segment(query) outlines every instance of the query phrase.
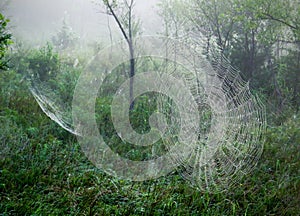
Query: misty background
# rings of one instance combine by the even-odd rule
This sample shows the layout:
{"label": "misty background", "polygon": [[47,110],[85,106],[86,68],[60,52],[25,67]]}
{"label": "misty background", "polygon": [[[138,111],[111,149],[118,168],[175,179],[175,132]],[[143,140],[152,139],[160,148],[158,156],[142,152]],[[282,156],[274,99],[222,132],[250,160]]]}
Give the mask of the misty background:
{"label": "misty background", "polygon": [[[100,0],[97,1],[93,0],[12,0],[1,3],[3,12],[11,21],[10,25],[12,26],[11,31],[15,37],[23,41],[36,45],[50,41],[52,37],[56,35],[58,31],[62,28],[64,20],[78,38],[80,42],[95,41],[100,41],[104,42],[109,40],[109,30],[108,25],[109,23],[113,33],[114,39],[120,39],[121,35],[112,17],[104,14],[105,8]],[[161,31],[162,25],[157,14],[157,8],[156,6],[159,0],[150,0],[144,1],[140,0],[136,2],[134,10],[137,19],[138,17],[142,24],[142,30],[143,34],[155,34]]]}

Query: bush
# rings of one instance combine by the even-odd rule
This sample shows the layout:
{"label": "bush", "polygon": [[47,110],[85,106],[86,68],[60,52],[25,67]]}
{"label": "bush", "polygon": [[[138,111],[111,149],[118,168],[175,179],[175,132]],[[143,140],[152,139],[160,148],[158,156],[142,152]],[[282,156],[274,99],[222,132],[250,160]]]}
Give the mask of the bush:
{"label": "bush", "polygon": [[11,44],[12,44],[11,36],[12,36],[11,34],[7,32],[7,25],[9,21],[10,20],[6,19],[0,12],[0,70],[4,70],[8,68],[7,62],[5,59],[5,55],[7,51],[8,46]]}

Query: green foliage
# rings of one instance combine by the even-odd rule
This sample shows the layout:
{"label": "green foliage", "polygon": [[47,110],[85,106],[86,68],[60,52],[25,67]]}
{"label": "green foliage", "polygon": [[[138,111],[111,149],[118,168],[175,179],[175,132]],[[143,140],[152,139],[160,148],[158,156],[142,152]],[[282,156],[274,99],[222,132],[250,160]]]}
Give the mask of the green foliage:
{"label": "green foliage", "polygon": [[[72,139],[63,141],[45,131],[49,127],[50,119],[42,128],[22,127],[16,124],[12,117],[7,115],[0,118],[0,139],[1,143],[0,172],[0,212],[6,215],[58,215],[65,214],[72,215],[85,214],[100,215],[262,215],[297,215],[300,209],[299,202],[300,179],[299,148],[300,137],[298,131],[300,124],[299,115],[293,116],[280,127],[270,127],[266,134],[266,144],[264,154],[257,167],[250,176],[245,177],[243,181],[233,188],[228,188],[227,193],[215,193],[201,192],[190,187],[176,172],[156,180],[138,183],[115,179],[96,169],[85,157],[81,151],[79,145]],[[34,119],[34,114],[28,113],[29,118]]]}
{"label": "green foliage", "polygon": [[[114,152],[116,152],[123,157],[132,160],[149,160],[157,157],[165,153],[166,150],[164,145],[160,142],[154,144],[148,147],[137,146],[123,141],[121,139],[116,132],[112,121],[111,114],[111,109],[112,97],[102,97],[97,99],[96,104],[96,119],[99,131],[104,140],[110,147]],[[135,108],[131,111],[129,116],[131,124],[134,130],[138,133],[143,134],[148,133],[151,129],[149,125],[149,117],[157,110],[157,106],[153,106],[156,96],[152,94],[148,94],[138,97],[135,101]],[[152,106],[149,106],[150,103]]]}
{"label": "green foliage", "polygon": [[[250,176],[246,176],[240,183],[233,188],[228,188],[227,193],[217,193],[201,192],[194,189],[175,172],[159,179],[146,182],[137,183],[116,179],[103,173],[92,165],[83,154],[79,145],[74,138],[66,133],[43,114],[30,94],[26,89],[27,87],[22,80],[22,75],[12,71],[7,71],[0,76],[1,87],[0,140],[1,153],[0,158],[0,212],[5,215],[59,215],[63,214],[74,215],[210,215],[295,215],[300,211],[299,200],[299,193],[300,187],[299,172],[300,168],[299,159],[299,147],[300,139],[298,131],[300,124],[299,114],[291,115],[280,127],[270,126],[267,132],[264,136],[266,140],[265,149],[263,156],[258,165]],[[111,148],[125,157],[134,160],[150,159],[152,155],[152,149],[123,145],[115,133],[111,120],[110,109],[111,97],[98,97],[96,104],[97,121],[99,129],[105,140],[110,142]],[[133,127],[140,133],[144,133],[150,130],[148,120],[150,115],[155,111],[157,107],[149,107],[149,99],[156,95],[147,94],[138,98],[136,105],[130,116]],[[69,79],[67,75],[61,72],[69,67],[61,60],[61,70],[57,76],[64,86],[62,77],[67,76],[65,80]],[[157,157],[165,149],[161,149],[155,153]],[[102,91],[109,87],[104,85]],[[203,119],[210,118],[204,114]],[[157,148],[163,147],[158,144]]]}
{"label": "green foliage", "polygon": [[290,50],[288,55],[284,56],[281,60],[279,65],[278,66],[278,76],[279,84],[286,99],[287,106],[288,105],[294,107],[299,110],[300,104],[300,84],[299,86],[300,80],[299,72],[300,68],[300,52],[295,50]]}
{"label": "green foliage", "polygon": [[[243,78],[250,82],[250,86],[254,89],[258,89],[269,97],[269,102],[273,104],[273,112],[282,112],[290,106],[297,110],[299,105],[299,30],[300,4],[293,0],[228,0],[213,1],[195,0],[190,1],[178,8],[178,1],[170,1],[164,0],[162,6],[165,11],[175,11],[171,16],[163,14],[163,18],[170,24],[176,20],[177,23],[186,23],[179,27],[185,31],[199,31],[207,36],[207,49],[209,50],[212,41],[216,41],[222,52],[231,62],[234,67],[240,70]],[[187,9],[190,13],[184,13]]]}
{"label": "green foliage", "polygon": [[[212,1],[223,3],[216,8],[221,12],[216,14],[221,26],[223,40],[232,20],[235,26],[224,53],[231,57],[234,64],[250,74],[248,59],[254,54],[255,72],[250,76],[256,87],[260,87],[257,93],[263,98],[268,109],[269,125],[265,135],[265,148],[261,159],[253,172],[232,188],[223,193],[201,192],[191,187],[176,171],[159,179],[145,182],[131,182],[117,179],[107,175],[95,168],[84,155],[74,137],[62,129],[43,113],[29,92],[25,77],[29,77],[50,96],[57,96],[59,104],[66,105],[72,103],[72,92],[83,67],[84,57],[66,57],[55,52],[50,44],[38,50],[28,49],[19,44],[15,44],[15,52],[9,55],[11,70],[0,72],[0,214],[7,215],[298,215],[300,211],[300,148],[300,133],[299,94],[299,51],[292,46],[290,50],[284,47],[285,54],[277,56],[273,52],[276,47],[277,37],[285,25],[277,21],[266,19],[262,23],[263,13],[269,4],[272,15],[293,25],[297,24],[300,16],[291,16],[300,12],[296,7],[292,8],[291,1],[231,0],[233,1]],[[95,104],[97,125],[101,134],[112,149],[123,157],[133,160],[147,160],[165,153],[166,149],[160,142],[151,147],[139,147],[123,143],[115,132],[111,117],[111,103],[113,95],[118,88],[128,77],[128,65],[124,64],[115,69],[104,81]],[[150,130],[149,117],[157,110],[157,106],[148,106],[157,99],[155,94],[149,93],[136,98],[134,109],[130,113],[130,120],[133,128],[140,133],[146,133]],[[284,99],[285,108],[277,113],[272,112],[274,93],[274,81],[278,82],[279,89]],[[138,74],[146,69],[157,70],[157,62],[139,61]],[[246,46],[246,34],[255,31],[255,50],[251,50],[251,46]],[[181,1],[175,1],[176,14],[182,18],[186,13]],[[201,122],[210,123],[211,110],[206,107],[201,114]],[[210,1],[198,1],[205,3],[205,12],[214,12]],[[2,23],[2,36],[8,20]],[[202,125],[201,130],[205,131],[209,125]],[[4,43],[5,54],[8,43]],[[174,28],[174,21],[168,28]],[[73,64],[76,58],[78,65]],[[232,10],[226,11],[226,6]],[[213,31],[217,32],[215,25]],[[297,36],[297,30],[293,34]]]}
{"label": "green foliage", "polygon": [[42,48],[39,50],[31,53],[28,58],[28,71],[30,78],[30,79],[43,81],[41,82],[47,81],[56,77],[60,69],[60,63],[58,54],[53,52],[53,50],[50,44],[47,44],[47,46]]}
{"label": "green foliage", "polygon": [[6,19],[0,12],[0,70],[8,69],[7,68],[7,62],[5,59],[5,55],[7,51],[8,46],[11,44],[12,44],[11,36],[12,36],[11,34],[7,32],[7,25],[9,21],[10,20]]}
{"label": "green foliage", "polygon": [[115,8],[119,5],[118,4],[117,0],[103,0],[104,5],[110,5],[114,8]]}

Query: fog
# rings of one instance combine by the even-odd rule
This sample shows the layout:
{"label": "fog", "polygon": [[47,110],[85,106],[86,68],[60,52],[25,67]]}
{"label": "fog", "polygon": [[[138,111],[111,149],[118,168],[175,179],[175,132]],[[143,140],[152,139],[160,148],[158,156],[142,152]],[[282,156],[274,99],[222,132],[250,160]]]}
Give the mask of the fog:
{"label": "fog", "polygon": [[[17,0],[10,0],[4,12],[5,15],[10,18],[11,22],[10,24],[12,33],[18,38],[31,43],[43,43],[50,40],[62,27],[63,20],[66,20],[74,33],[79,37],[81,41],[106,41],[109,37],[109,32],[108,23],[110,23],[115,38],[121,37],[119,32],[116,27],[114,20],[110,17],[102,13],[106,9],[100,4],[102,0]],[[156,5],[159,0],[137,0],[135,5],[134,12],[138,18],[142,21],[142,25],[143,33],[148,34],[154,34],[160,31],[161,28]]]}

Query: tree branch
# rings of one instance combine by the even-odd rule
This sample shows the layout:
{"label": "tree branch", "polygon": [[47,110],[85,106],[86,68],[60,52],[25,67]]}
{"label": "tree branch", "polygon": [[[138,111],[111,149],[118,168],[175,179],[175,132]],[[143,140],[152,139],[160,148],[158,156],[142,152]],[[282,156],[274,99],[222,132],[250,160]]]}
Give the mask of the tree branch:
{"label": "tree branch", "polygon": [[[271,15],[266,13],[262,13],[262,15],[266,16],[265,19],[268,19],[276,21],[285,25],[291,28],[291,29],[298,30],[297,26],[292,25],[289,23],[281,19],[275,17]],[[261,18],[264,19],[264,17]]]}
{"label": "tree branch", "polygon": [[111,14],[114,18],[117,23],[117,24],[121,31],[128,44],[132,43],[130,41],[130,40],[127,35],[124,28],[123,27],[120,21],[114,11],[110,3],[109,4],[108,0],[106,4]]}

